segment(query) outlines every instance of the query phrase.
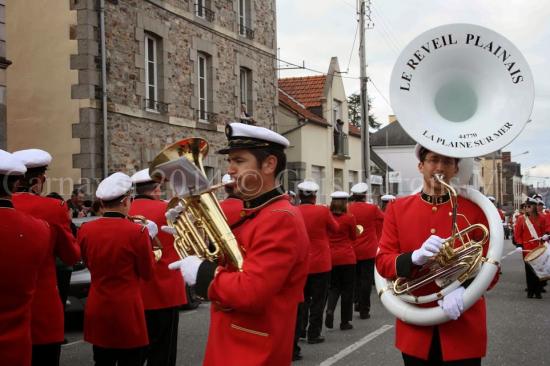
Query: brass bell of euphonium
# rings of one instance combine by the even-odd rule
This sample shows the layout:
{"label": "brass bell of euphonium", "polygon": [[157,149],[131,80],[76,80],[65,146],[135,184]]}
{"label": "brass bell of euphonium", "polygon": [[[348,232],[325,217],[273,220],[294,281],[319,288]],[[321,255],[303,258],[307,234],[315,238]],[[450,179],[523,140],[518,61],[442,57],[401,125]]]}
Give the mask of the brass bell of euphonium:
{"label": "brass bell of euphonium", "polygon": [[193,255],[209,261],[221,260],[229,263],[240,271],[243,265],[243,257],[238,244],[228,224],[225,216],[214,193],[215,190],[221,186],[211,186],[206,176],[203,165],[203,160],[208,152],[208,142],[202,138],[190,137],[179,141],[168,146],[157,155],[149,166],[149,171],[153,180],[167,179],[177,195],[169,202],[168,209],[181,205],[184,209],[174,222],[168,222],[169,226],[175,229],[174,246],[178,254],[182,258]]}

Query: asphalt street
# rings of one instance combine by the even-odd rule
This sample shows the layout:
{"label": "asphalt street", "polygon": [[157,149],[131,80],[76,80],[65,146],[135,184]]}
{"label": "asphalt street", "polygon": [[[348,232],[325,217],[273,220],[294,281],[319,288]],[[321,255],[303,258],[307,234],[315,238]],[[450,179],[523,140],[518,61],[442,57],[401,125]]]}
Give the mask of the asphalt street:
{"label": "asphalt street", "polygon": [[[486,295],[488,314],[487,320],[489,339],[487,356],[483,361],[483,366],[545,365],[550,365],[550,354],[548,350],[550,343],[550,293],[544,294],[542,300],[526,299],[524,266],[520,254],[513,252],[514,248],[510,241],[506,241],[503,253],[502,266],[503,273],[497,286]],[[322,365],[376,365],[385,366],[402,365],[401,354],[394,348],[394,319],[382,306],[377,297],[373,295],[373,306],[370,320],[360,320],[356,312],[353,322],[354,329],[347,331],[339,331],[339,311],[337,311],[334,322],[336,326],[334,330],[324,330],[326,341],[320,344],[311,345],[301,341],[303,360],[294,363],[299,366]],[[178,365],[201,365],[209,326],[209,304],[202,304],[198,309],[181,312],[178,343]],[[78,314],[71,314],[72,318],[67,336],[69,343],[62,347],[61,365],[93,365],[91,345],[82,340],[82,333],[78,325]]]}

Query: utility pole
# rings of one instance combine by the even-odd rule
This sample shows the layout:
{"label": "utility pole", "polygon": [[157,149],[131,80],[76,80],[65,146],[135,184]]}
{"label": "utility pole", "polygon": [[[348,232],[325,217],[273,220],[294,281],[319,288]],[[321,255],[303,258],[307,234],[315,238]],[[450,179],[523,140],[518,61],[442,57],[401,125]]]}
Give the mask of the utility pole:
{"label": "utility pole", "polygon": [[[362,151],[362,161],[363,177],[368,185],[368,194],[372,194],[372,188],[370,172],[370,141],[368,117],[369,114],[368,105],[367,83],[368,81],[366,69],[365,29],[371,29],[374,25],[371,20],[371,0],[358,0],[360,22],[359,26],[360,38],[359,52],[360,60],[360,90],[361,112],[361,129]],[[366,18],[368,18],[368,24],[365,23]]]}

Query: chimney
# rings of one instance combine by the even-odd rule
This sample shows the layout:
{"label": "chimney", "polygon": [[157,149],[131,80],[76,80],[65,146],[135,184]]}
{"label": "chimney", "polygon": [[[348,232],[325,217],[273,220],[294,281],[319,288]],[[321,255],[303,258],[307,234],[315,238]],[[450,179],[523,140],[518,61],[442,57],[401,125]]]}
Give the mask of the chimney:
{"label": "chimney", "polygon": [[507,163],[511,162],[511,152],[502,152],[502,161],[503,163]]}
{"label": "chimney", "polygon": [[390,124],[396,121],[397,121],[397,119],[395,115],[389,115],[388,117],[388,121]]}

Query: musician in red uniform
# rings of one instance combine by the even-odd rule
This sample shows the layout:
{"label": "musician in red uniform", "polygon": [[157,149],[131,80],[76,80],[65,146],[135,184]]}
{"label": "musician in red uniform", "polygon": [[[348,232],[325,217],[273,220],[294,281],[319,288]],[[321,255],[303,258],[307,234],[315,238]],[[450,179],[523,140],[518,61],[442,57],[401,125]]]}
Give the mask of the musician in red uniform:
{"label": "musician in red uniform", "polygon": [[[160,241],[162,246],[162,256],[154,267],[152,278],[140,282],[149,339],[150,343],[145,357],[148,366],[172,366],[176,364],[179,315],[178,308],[187,303],[185,288],[185,284],[181,279],[179,274],[168,269],[168,264],[178,260],[178,255],[174,247],[174,236],[161,231],[157,237]],[[142,216],[154,222],[159,227],[167,225],[165,214],[167,210],[167,202],[161,200],[161,183],[155,182],[149,175],[149,169],[143,169],[134,174],[131,178],[135,186],[136,195],[129,211],[129,216],[137,215]]]}
{"label": "musician in red uniform", "polygon": [[[533,249],[539,246],[544,241],[549,239],[549,235],[545,234],[546,224],[543,216],[540,215],[537,209],[537,200],[529,196],[525,203],[526,207],[526,211],[524,215],[518,217],[514,230],[514,237],[517,244],[523,248],[523,258]],[[525,267],[527,287],[527,297],[541,299],[542,297],[541,292],[542,288],[541,283],[529,264],[525,262]]]}
{"label": "musician in red uniform", "polygon": [[57,287],[55,256],[59,257],[67,265],[74,265],[80,258],[80,251],[70,227],[70,220],[68,208],[64,201],[40,196],[46,179],[46,170],[52,159],[50,154],[40,149],[29,149],[14,152],[14,156],[25,164],[27,168],[24,178],[19,183],[18,189],[19,193],[13,195],[13,205],[17,210],[46,221],[55,231],[55,243],[46,259],[40,267],[38,286],[34,295],[32,306],[32,340],[33,344],[32,365],[59,365],[61,345],[64,340],[64,311]]}
{"label": "musician in red uniform", "polygon": [[360,225],[363,229],[362,233],[358,235],[354,243],[354,249],[357,261],[356,267],[355,290],[355,302],[360,315],[360,319],[366,319],[370,318],[370,298],[374,276],[374,263],[379,241],[381,235],[384,217],[382,211],[375,205],[366,202],[368,185],[362,182],[354,185],[351,189],[352,194],[348,208],[349,213],[355,216],[357,225]]}
{"label": "musician in red uniform", "polygon": [[[413,277],[416,269],[438,253],[445,238],[451,234],[451,226],[452,220],[450,198],[444,187],[433,178],[434,174],[444,174],[446,183],[458,173],[458,159],[443,156],[417,145],[416,155],[419,160],[418,168],[423,177],[423,185],[421,193],[399,198],[390,204],[386,210],[380,247],[376,259],[376,268],[383,277],[393,280],[397,277]],[[436,326],[419,326],[396,320],[396,346],[402,352],[405,365],[441,365],[454,360],[453,365],[481,365],[481,359],[486,353],[487,338],[485,302],[483,296],[467,311],[463,312],[463,299],[464,287],[460,286],[437,303],[451,320]],[[471,223],[481,223],[487,226],[487,221],[481,209],[470,201],[458,196],[458,213],[465,215]],[[469,224],[459,214],[457,222],[460,230]],[[420,289],[418,295],[437,292],[434,284],[432,288]],[[474,231],[471,236],[478,240],[480,234]],[[436,304],[426,304],[431,307]]]}
{"label": "musician in red uniform", "polygon": [[146,347],[149,343],[143,302],[141,293],[140,282],[149,280],[153,277],[154,265],[151,240],[149,236],[154,237],[157,233],[157,227],[154,222],[148,221],[146,227],[130,221],[127,216],[131,205],[131,195],[132,181],[127,175],[117,172],[104,179],[98,186],[95,196],[101,200],[104,211],[103,218],[82,225],[78,233],[78,241],[82,250],[82,257],[90,272],[91,278],[91,285],[84,315],[84,340],[92,344],[95,366],[116,364],[141,366]]}
{"label": "musician in red uniform", "polygon": [[396,197],[390,194],[386,194],[386,195],[381,196],[380,201],[381,199],[381,205],[380,207],[382,212],[385,212],[386,208],[389,203],[394,201]]}
{"label": "musician in red uniform", "polygon": [[355,271],[356,259],[355,252],[353,248],[357,233],[356,218],[347,212],[347,207],[349,195],[345,192],[341,191],[336,191],[331,194],[332,202],[331,200],[330,209],[339,227],[338,231],[329,234],[329,238],[331,253],[332,270],[331,270],[329,291],[327,301],[325,324],[328,328],[333,328],[334,312],[338,301],[341,296],[341,303],[340,308],[341,312],[340,327],[341,330],[349,330],[353,328],[351,322],[353,314],[353,293],[355,278]]}
{"label": "musician in red uniform", "polygon": [[20,211],[15,210],[12,201],[12,193],[18,180],[22,178],[27,169],[24,164],[8,152],[0,150],[0,290],[0,300],[0,360],[3,365],[18,366],[30,366],[32,350],[31,327],[31,310],[32,298],[36,288],[38,275],[44,261],[54,248],[54,233],[45,221],[37,219]]}
{"label": "musician in red uniform", "polygon": [[304,292],[304,301],[302,325],[302,334],[310,344],[321,343],[325,338],[321,336],[324,308],[330,282],[330,273],[332,268],[329,238],[328,234],[338,232],[339,226],[328,208],[322,205],[316,205],[317,192],[320,187],[313,181],[304,181],[297,185],[300,203],[299,207],[305,222],[310,242],[309,255],[309,271]]}
{"label": "musician in red uniform", "polygon": [[229,264],[219,265],[201,260],[195,256],[190,256],[170,267],[180,269],[191,284],[196,283],[196,293],[212,301],[210,328],[204,365],[245,366],[249,365],[280,366],[289,365],[291,361],[298,303],[303,301],[303,292],[308,270],[307,266],[309,241],[302,217],[297,207],[291,205],[278,180],[279,174],[285,169],[286,161],[284,150],[290,144],[286,138],[268,129],[239,123],[232,123],[225,128],[229,143],[220,153],[228,155],[228,172],[236,182],[234,194],[244,200],[243,219],[232,226],[232,230],[241,248],[244,259],[242,272],[237,271]]}

